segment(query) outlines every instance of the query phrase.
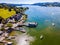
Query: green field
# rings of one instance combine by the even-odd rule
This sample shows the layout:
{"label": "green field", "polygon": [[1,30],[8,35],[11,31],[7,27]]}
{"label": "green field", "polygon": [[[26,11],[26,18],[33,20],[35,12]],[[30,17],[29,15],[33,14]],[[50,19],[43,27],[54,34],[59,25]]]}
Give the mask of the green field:
{"label": "green field", "polygon": [[16,14],[14,10],[10,11],[8,9],[0,8],[0,16],[4,18],[5,19],[15,14]]}

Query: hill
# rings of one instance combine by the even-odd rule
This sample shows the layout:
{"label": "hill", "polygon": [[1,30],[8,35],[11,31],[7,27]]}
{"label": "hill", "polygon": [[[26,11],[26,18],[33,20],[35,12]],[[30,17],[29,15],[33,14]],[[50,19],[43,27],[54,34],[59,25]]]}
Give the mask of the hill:
{"label": "hill", "polygon": [[56,7],[54,6],[59,7],[60,7],[60,2],[46,2],[44,3],[36,3],[31,5],[33,5],[44,6],[51,6]]}

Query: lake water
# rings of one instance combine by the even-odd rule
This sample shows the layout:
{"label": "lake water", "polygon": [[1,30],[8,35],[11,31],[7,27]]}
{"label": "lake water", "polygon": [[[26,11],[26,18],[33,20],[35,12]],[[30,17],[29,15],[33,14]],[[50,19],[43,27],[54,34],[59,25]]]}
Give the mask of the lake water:
{"label": "lake water", "polygon": [[45,27],[53,25],[51,24],[54,23],[56,28],[59,29],[60,27],[60,7],[43,7],[37,6],[33,6],[29,5],[31,6],[25,6],[30,8],[25,12],[28,16],[27,21],[30,22],[37,22],[38,23],[38,27],[37,28],[41,29]]}

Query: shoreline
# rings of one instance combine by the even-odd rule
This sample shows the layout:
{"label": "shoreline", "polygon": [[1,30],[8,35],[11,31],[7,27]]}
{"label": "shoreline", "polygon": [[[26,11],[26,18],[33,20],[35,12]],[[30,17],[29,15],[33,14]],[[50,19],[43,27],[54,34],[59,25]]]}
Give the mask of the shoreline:
{"label": "shoreline", "polygon": [[17,45],[30,45],[30,42],[33,42],[35,40],[34,37],[31,36],[26,34],[27,33],[24,33],[20,35],[19,34],[16,40],[17,41]]}

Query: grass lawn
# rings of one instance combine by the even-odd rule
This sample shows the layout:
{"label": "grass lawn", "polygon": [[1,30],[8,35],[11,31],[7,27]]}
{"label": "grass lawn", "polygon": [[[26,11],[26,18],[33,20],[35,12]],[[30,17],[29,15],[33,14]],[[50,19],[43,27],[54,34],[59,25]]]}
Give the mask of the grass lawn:
{"label": "grass lawn", "polygon": [[0,16],[4,18],[5,19],[15,14],[16,14],[14,10],[10,11],[8,9],[0,8]]}

